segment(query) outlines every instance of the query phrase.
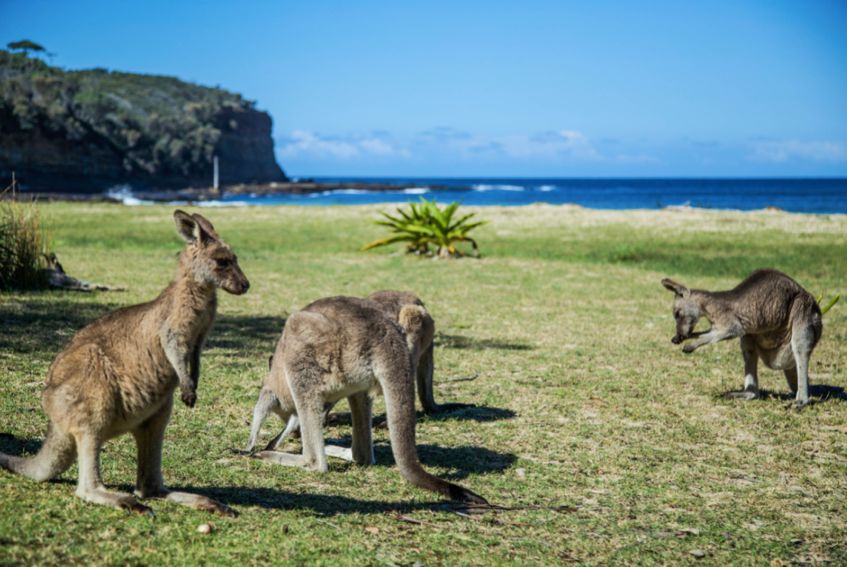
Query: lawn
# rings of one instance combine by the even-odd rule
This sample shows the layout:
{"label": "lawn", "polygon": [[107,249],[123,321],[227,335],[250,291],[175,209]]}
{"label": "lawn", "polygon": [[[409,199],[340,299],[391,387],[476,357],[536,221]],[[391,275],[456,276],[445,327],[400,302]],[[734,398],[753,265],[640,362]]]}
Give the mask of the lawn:
{"label": "lawn", "polygon": [[[65,563],[132,564],[482,564],[767,564],[847,562],[847,305],[842,301],[825,316],[823,338],[811,359],[812,405],[799,412],[792,408],[783,374],[761,369],[765,398],[747,403],[722,397],[741,386],[743,374],[738,340],[710,346],[686,356],[673,344],[672,295],[658,283],[666,275],[697,289],[727,289],[757,267],[774,267],[790,274],[812,293],[847,296],[847,217],[763,212],[644,211],[618,212],[540,206],[478,209],[490,223],[475,232],[484,258],[440,261],[405,256],[395,247],[360,253],[359,246],[383,234],[370,221],[382,207],[313,207],[216,208],[202,210],[236,251],[252,288],[244,297],[220,294],[218,318],[205,352],[196,408],[177,406],[166,434],[163,469],[167,484],[217,497],[240,511],[238,519],[215,517],[170,503],[154,501],[155,519],[87,504],[74,496],[75,466],[55,482],[40,484],[0,471],[0,564]],[[377,466],[362,468],[333,459],[325,475],[236,456],[227,449],[245,445],[252,407],[285,316],[320,296],[365,294],[388,288],[413,290],[423,298],[436,321],[436,397],[439,402],[467,402],[474,407],[418,420],[419,451],[425,467],[511,509],[470,516],[404,481],[394,466],[384,427],[375,430]],[[111,309],[154,298],[172,277],[180,245],[168,207],[129,207],[103,204],[52,204],[41,207],[54,233],[53,244],[66,270],[75,277],[129,288],[124,293],[18,292],[0,294],[0,450],[18,454],[36,451],[47,427],[39,395],[50,362],[76,330]],[[106,484],[130,491],[135,479],[135,447],[130,435],[109,442],[102,458]],[[328,426],[327,437],[349,442],[349,425]],[[265,426],[262,443],[284,425],[273,416]],[[211,520],[212,534],[199,534],[196,527]]]}

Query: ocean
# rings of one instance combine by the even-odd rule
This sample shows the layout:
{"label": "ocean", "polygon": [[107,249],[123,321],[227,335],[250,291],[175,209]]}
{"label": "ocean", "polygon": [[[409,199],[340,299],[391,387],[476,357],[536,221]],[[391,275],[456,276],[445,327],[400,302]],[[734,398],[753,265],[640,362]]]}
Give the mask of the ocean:
{"label": "ocean", "polygon": [[659,179],[495,178],[316,178],[317,182],[366,182],[398,184],[404,188],[394,191],[369,191],[358,189],[343,189],[303,195],[231,195],[209,205],[237,204],[244,205],[351,205],[416,201],[422,196],[442,202],[457,201],[465,205],[482,206],[502,205],[518,206],[536,203],[573,204],[596,209],[658,209],[670,207],[690,207],[710,209],[755,210],[771,207],[793,212],[818,213],[847,213],[847,179],[798,178],[784,179],[701,179],[689,178]]}

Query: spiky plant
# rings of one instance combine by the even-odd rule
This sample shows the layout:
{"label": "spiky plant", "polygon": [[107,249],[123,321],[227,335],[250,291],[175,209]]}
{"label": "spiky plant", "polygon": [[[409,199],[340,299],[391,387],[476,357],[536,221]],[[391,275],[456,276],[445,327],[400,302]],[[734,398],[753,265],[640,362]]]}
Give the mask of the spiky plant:
{"label": "spiky plant", "polygon": [[471,244],[475,257],[479,255],[479,248],[476,241],[467,234],[488,221],[469,221],[476,213],[470,213],[460,216],[456,215],[460,203],[454,202],[441,209],[436,202],[421,198],[420,203],[410,203],[407,209],[398,206],[395,216],[385,212],[379,213],[385,218],[374,222],[390,229],[390,235],[367,244],[361,250],[367,250],[377,247],[402,242],[406,243],[407,252],[424,255],[434,255],[438,257],[462,257],[464,253],[457,245],[462,242]]}
{"label": "spiky plant", "polygon": [[823,293],[817,297],[817,302],[821,307],[821,311],[822,315],[827,313],[840,299],[840,295],[835,296],[824,306],[822,303],[823,297]]}

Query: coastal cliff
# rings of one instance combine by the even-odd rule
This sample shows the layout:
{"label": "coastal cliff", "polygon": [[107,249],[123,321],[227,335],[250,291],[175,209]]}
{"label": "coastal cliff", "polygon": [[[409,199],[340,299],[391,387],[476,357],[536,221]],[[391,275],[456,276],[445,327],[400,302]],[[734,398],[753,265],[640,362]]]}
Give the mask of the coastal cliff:
{"label": "coastal cliff", "polygon": [[254,103],[224,89],[199,86],[170,77],[113,72],[104,70],[64,71],[27,55],[0,50],[0,186],[4,186],[14,172],[23,190],[85,193],[100,192],[115,185],[128,184],[137,189],[166,189],[211,185],[213,156],[219,156],[220,184],[284,182],[287,177],[274,159],[270,115],[254,108]]}

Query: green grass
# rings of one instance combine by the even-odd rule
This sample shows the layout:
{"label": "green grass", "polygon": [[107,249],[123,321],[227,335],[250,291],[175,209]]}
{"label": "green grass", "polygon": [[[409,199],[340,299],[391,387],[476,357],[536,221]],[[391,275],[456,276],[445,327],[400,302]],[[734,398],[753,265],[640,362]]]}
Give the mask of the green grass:
{"label": "green grass", "polygon": [[[790,408],[782,373],[760,370],[766,399],[744,403],[721,397],[742,384],[742,364],[737,341],[711,346],[686,356],[672,343],[671,295],[658,282],[667,275],[694,288],[729,288],[756,267],[772,266],[790,274],[815,295],[847,295],[847,217],[772,213],[686,212],[592,212],[570,207],[478,209],[490,223],[478,230],[481,260],[438,261],[402,255],[402,248],[361,253],[357,247],[379,236],[381,229],[369,222],[380,207],[209,209],[204,211],[236,251],[253,287],[243,298],[221,294],[218,321],[206,348],[197,408],[177,407],[166,435],[163,473],[168,484],[218,497],[242,512],[238,519],[218,518],[165,502],[154,502],[155,520],[87,504],[74,497],[75,466],[58,481],[40,485],[0,471],[0,563],[211,564],[293,563],[434,565],[491,564],[661,564],[697,562],[691,551],[704,551],[703,564],[785,564],[793,562],[847,562],[847,352],[847,308],[839,304],[826,315],[824,335],[812,359],[813,404],[800,413]],[[424,298],[436,321],[436,399],[472,403],[476,408],[418,420],[420,458],[429,470],[461,483],[501,505],[528,508],[467,518],[453,512],[443,501],[404,482],[393,465],[385,429],[376,429],[377,466],[362,468],[332,460],[329,473],[321,475],[234,456],[226,450],[246,443],[251,409],[285,315],[317,298],[335,294],[364,295],[382,288],[411,289]],[[67,271],[76,277],[130,288],[124,293],[75,294],[66,292],[4,293],[0,298],[0,428],[0,450],[17,453],[36,451],[46,428],[39,392],[50,362],[76,330],[112,308],[153,298],[171,278],[180,244],[167,207],[61,204],[42,207],[54,232],[54,247]],[[127,489],[134,483],[135,450],[128,435],[107,444],[102,469],[107,484]],[[328,427],[327,437],[349,440],[349,426]],[[217,529],[210,535],[197,534],[196,526],[211,519]],[[265,441],[283,425],[272,417],[262,437]]]}

